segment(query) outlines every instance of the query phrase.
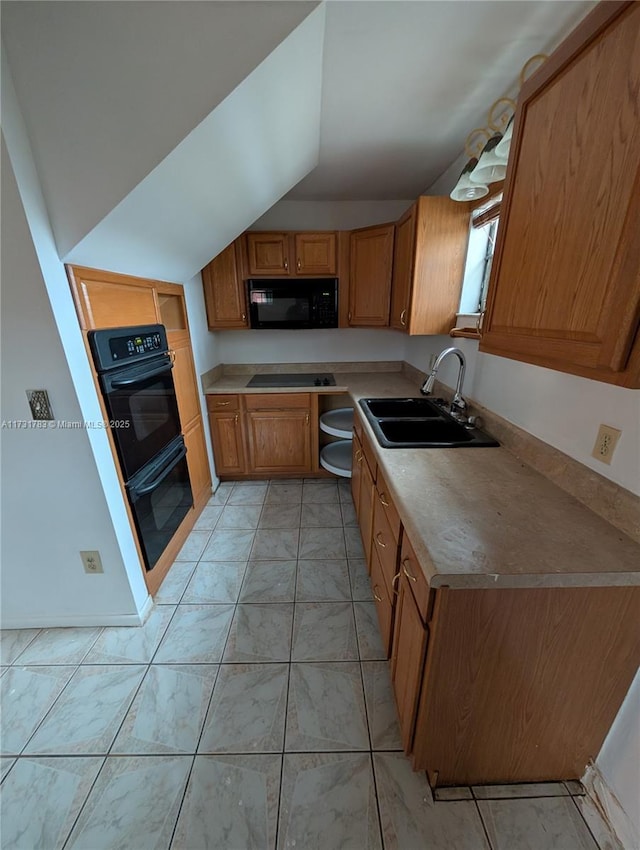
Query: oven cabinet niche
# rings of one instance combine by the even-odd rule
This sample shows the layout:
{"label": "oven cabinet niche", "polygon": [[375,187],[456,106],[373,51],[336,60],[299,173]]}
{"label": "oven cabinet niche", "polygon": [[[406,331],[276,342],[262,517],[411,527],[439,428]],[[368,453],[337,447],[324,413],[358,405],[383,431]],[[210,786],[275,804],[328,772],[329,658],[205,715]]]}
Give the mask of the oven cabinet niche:
{"label": "oven cabinet niche", "polygon": [[469,215],[467,205],[454,202],[447,197],[421,196],[396,223],[391,294],[390,327],[412,334],[445,334],[455,325],[455,316],[459,305],[468,237]]}
{"label": "oven cabinet niche", "polygon": [[394,224],[389,224],[355,230],[349,234],[349,299],[348,324],[352,327],[383,327],[389,325],[389,318],[394,236]]}
{"label": "oven cabinet niche", "polygon": [[246,264],[244,240],[240,237],[213,259],[202,271],[202,277],[208,326],[210,330],[245,329],[249,327],[244,280]]}
{"label": "oven cabinet niche", "polygon": [[305,393],[293,394],[258,394],[245,396],[247,442],[248,446],[250,471],[257,474],[284,473],[303,473],[313,471],[311,394]]}
{"label": "oven cabinet niche", "polygon": [[640,386],[640,116],[638,98],[640,87],[640,3],[600,3],[524,86],[519,96],[480,350],[601,381],[636,388]]}
{"label": "oven cabinet niche", "polygon": [[246,471],[246,458],[244,446],[244,439],[242,415],[240,408],[240,398],[236,395],[207,395],[207,405],[216,472],[221,476],[243,475]]}

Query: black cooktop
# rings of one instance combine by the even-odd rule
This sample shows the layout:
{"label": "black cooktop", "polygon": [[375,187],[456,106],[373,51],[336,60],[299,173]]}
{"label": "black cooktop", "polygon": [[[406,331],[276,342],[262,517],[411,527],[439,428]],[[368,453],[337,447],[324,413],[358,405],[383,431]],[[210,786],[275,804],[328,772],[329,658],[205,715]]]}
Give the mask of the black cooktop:
{"label": "black cooktop", "polygon": [[333,374],[329,373],[271,373],[254,375],[248,383],[246,387],[302,387],[325,386],[335,386],[336,382]]}

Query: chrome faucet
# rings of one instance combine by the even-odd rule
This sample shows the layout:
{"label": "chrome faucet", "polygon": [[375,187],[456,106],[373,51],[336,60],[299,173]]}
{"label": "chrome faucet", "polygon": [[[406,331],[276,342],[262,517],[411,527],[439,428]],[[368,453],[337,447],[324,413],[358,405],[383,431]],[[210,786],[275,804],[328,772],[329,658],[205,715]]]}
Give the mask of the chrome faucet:
{"label": "chrome faucet", "polygon": [[436,359],[431,370],[430,374],[423,384],[420,391],[424,395],[429,395],[432,393],[435,381],[440,365],[447,356],[454,353],[458,358],[460,363],[455,393],[450,408],[451,414],[457,417],[466,418],[465,413],[467,406],[466,402],[461,395],[461,391],[464,379],[466,363],[464,355],[462,351],[455,347],[449,347],[441,352]]}

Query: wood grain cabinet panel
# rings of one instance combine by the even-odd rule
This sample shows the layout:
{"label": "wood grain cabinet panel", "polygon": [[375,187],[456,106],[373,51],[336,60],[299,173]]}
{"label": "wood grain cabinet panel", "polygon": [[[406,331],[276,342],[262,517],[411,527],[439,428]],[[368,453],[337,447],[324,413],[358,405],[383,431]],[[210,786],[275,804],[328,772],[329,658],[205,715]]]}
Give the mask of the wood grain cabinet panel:
{"label": "wood grain cabinet panel", "polygon": [[301,409],[275,410],[247,410],[246,417],[248,437],[250,471],[257,473],[300,473],[312,471],[311,436],[310,411]]}
{"label": "wood grain cabinet panel", "polygon": [[319,233],[294,233],[294,240],[296,263],[295,271],[301,275],[335,275],[337,270],[336,251],[337,240],[335,232],[321,232]]}
{"label": "wood grain cabinet panel", "polygon": [[246,232],[249,274],[254,275],[288,275],[290,270],[289,259],[289,235],[285,232]]}
{"label": "wood grain cabinet panel", "polygon": [[194,418],[190,426],[182,432],[187,450],[187,462],[192,491],[195,505],[199,505],[208,499],[211,493],[211,474],[207,452],[202,418],[199,416]]}
{"label": "wood grain cabinet panel", "polygon": [[454,202],[447,197],[421,196],[396,224],[391,306],[391,326],[412,334],[437,334],[448,333],[455,323],[455,316],[459,305],[468,237],[469,215],[466,205]]}
{"label": "wood grain cabinet panel", "polygon": [[371,554],[371,578],[372,591],[376,609],[382,642],[387,658],[390,654],[392,636],[393,618],[394,609],[387,590],[385,580],[379,558],[374,547]]}
{"label": "wood grain cabinet panel", "polygon": [[350,326],[357,327],[389,326],[389,317],[393,255],[394,225],[385,225],[352,231],[350,235],[350,264],[348,321]]}
{"label": "wood grain cabinet panel", "polygon": [[158,322],[156,302],[153,289],[149,287],[138,287],[127,285],[119,285],[108,280],[104,281],[79,277],[77,281],[79,295],[84,303],[84,310],[87,317],[86,328],[106,328],[150,324]]}
{"label": "wood grain cabinet panel", "polygon": [[367,564],[371,572],[371,557],[373,526],[373,516],[375,484],[370,470],[365,458],[361,465],[361,480],[359,500],[359,520],[360,530]]}
{"label": "wood grain cabinet panel", "polygon": [[364,456],[361,444],[354,430],[354,434],[352,444],[352,466],[351,491],[356,513],[358,520],[360,515],[359,504],[362,476],[362,465],[364,462]]}
{"label": "wood grain cabinet panel", "polygon": [[621,385],[640,387],[640,346],[637,339],[640,316],[640,16],[640,4],[600,3],[527,83],[520,94],[480,350]]}
{"label": "wood grain cabinet panel", "polygon": [[[407,577],[403,574],[400,579],[395,621],[392,656],[392,679],[404,751],[408,754],[412,751],[418,701],[422,685],[424,664],[428,638],[428,631],[422,620],[411,591]],[[441,682],[439,686],[446,686],[446,682]]]}
{"label": "wood grain cabinet panel", "polygon": [[200,402],[191,347],[188,336],[169,332],[167,336],[173,361],[173,377],[181,423],[183,431],[190,426],[196,417],[201,417]]}
{"label": "wood grain cabinet panel", "polygon": [[246,468],[243,433],[243,427],[240,413],[236,410],[214,412],[209,410],[209,419],[215,467],[218,475],[227,475],[242,474],[246,472]]}
{"label": "wood grain cabinet panel", "polygon": [[242,271],[242,256],[243,244],[241,239],[234,242],[208,264],[202,271],[208,326],[210,330],[225,329],[240,329],[247,328],[248,324],[245,288]]}

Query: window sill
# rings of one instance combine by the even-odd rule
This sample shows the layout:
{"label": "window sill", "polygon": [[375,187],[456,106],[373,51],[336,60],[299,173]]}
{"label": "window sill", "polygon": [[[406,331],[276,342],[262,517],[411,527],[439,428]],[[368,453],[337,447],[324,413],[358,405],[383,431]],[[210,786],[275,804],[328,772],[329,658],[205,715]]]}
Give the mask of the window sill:
{"label": "window sill", "polygon": [[481,335],[476,328],[466,327],[459,328],[455,327],[449,332],[449,336],[454,338],[481,339]]}

